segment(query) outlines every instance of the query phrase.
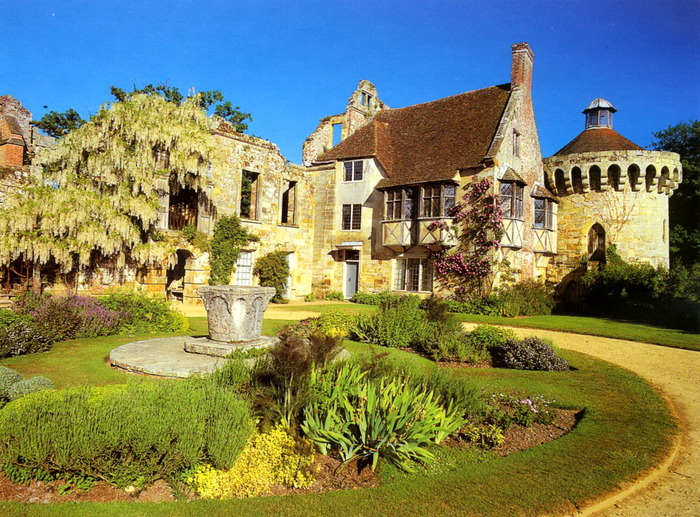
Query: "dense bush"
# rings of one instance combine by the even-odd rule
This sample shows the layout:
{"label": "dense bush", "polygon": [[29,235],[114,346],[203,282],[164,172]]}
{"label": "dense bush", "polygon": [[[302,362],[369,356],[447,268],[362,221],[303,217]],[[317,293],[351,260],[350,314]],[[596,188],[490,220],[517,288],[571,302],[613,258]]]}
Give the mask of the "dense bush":
{"label": "dense bush", "polygon": [[34,353],[49,350],[53,344],[55,340],[52,336],[48,334],[46,329],[38,327],[33,321],[19,321],[6,327],[0,327],[0,358]]}
{"label": "dense bush", "polygon": [[355,303],[378,306],[383,304],[389,301],[393,301],[398,299],[401,295],[394,294],[388,291],[384,291],[377,293],[367,293],[357,291],[350,300],[351,302]]}
{"label": "dense bush", "polygon": [[311,388],[316,395],[304,411],[303,431],[325,454],[335,450],[345,463],[357,458],[370,458],[373,469],[381,456],[402,468],[410,471],[414,461],[428,462],[434,458],[428,447],[432,444],[439,443],[458,429],[464,422],[461,409],[450,405],[443,407],[433,391],[427,391],[424,386],[399,378],[370,380],[357,364],[346,364],[337,369],[324,371],[313,370],[311,380]]}
{"label": "dense bush", "polygon": [[655,268],[648,264],[638,263],[627,263],[617,254],[615,246],[611,244],[606,253],[606,262],[598,268],[590,268],[582,278],[584,305],[581,309],[586,314],[641,321],[675,327],[697,332],[700,328],[700,263],[687,268],[679,263],[669,270],[662,268]]}
{"label": "dense bush", "polygon": [[150,297],[143,293],[135,292],[116,292],[103,296],[99,302],[107,309],[120,313],[118,333],[133,334],[155,332],[173,332],[187,330],[189,326],[186,317],[172,310],[167,301],[163,298]]}
{"label": "dense bush", "polygon": [[23,397],[8,404],[0,413],[0,460],[2,464],[27,469],[40,469],[48,473],[75,474],[105,480],[118,486],[141,485],[159,478],[168,478],[204,461],[218,468],[231,468],[243,448],[253,427],[247,406],[232,392],[202,381],[183,381],[152,384],[124,385],[98,388],[84,387],[58,391],[43,391]]}
{"label": "dense bush", "polygon": [[507,342],[505,341],[517,339],[514,331],[510,329],[488,325],[479,325],[467,334],[467,342],[472,346],[481,350],[490,350]]}
{"label": "dense bush", "polygon": [[508,317],[525,316],[550,315],[555,304],[554,295],[553,290],[542,283],[532,280],[526,280],[520,282],[503,286],[498,291],[496,298],[502,316]]}
{"label": "dense bush", "polygon": [[488,296],[484,298],[470,301],[465,301],[447,300],[451,312],[458,313],[494,316],[502,316],[502,310],[500,301],[494,296]]}
{"label": "dense bush", "polygon": [[117,333],[124,315],[117,310],[112,310],[106,307],[96,298],[83,296],[52,297],[46,299],[31,310],[30,314],[34,316],[37,327],[42,329],[56,341],[70,340],[75,338],[103,336]]}
{"label": "dense bush", "polygon": [[314,481],[313,465],[314,461],[314,449],[309,441],[295,439],[283,426],[278,426],[268,432],[252,435],[232,468],[228,470],[219,470],[207,465],[200,466],[188,477],[187,481],[201,497],[208,498],[223,499],[237,497],[253,497],[266,493],[272,485],[279,484],[295,488],[306,488]]}
{"label": "dense bush", "polygon": [[9,401],[12,401],[35,392],[54,388],[53,382],[44,376],[36,376],[28,379],[23,379],[10,385],[5,391],[6,396]]}
{"label": "dense bush", "polygon": [[563,371],[571,369],[569,364],[558,356],[552,347],[539,337],[530,337],[522,340],[510,339],[504,344],[491,349],[494,365],[499,367],[526,370]]}
{"label": "dense bush", "polygon": [[267,254],[257,259],[252,272],[259,278],[260,285],[264,287],[275,287],[276,293],[271,301],[274,303],[287,303],[286,295],[287,285],[290,274],[290,270],[288,260],[288,253],[283,251],[275,251]]}

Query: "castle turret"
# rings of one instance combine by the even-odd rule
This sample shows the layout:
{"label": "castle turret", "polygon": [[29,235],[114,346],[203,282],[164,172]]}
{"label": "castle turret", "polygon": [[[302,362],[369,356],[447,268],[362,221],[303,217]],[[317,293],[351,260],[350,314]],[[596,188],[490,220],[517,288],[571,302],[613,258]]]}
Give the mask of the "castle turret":
{"label": "castle turret", "polygon": [[668,199],[683,178],[679,154],[646,150],[613,130],[613,115],[617,110],[606,99],[596,98],[583,112],[585,116],[585,130],[552,156],[543,160],[548,187],[559,197],[557,259],[552,262],[548,276],[553,281],[558,281],[585,260],[597,261],[605,259],[605,248],[614,243],[620,256],[626,261],[650,263],[655,266],[669,266],[668,231]]}

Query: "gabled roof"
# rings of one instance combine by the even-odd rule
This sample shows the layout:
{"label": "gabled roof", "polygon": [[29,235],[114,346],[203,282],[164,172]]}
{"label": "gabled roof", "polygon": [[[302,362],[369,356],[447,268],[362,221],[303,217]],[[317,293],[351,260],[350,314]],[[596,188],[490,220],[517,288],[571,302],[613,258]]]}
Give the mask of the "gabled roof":
{"label": "gabled roof", "polygon": [[612,129],[607,127],[601,127],[586,129],[576,137],[567,145],[554,154],[554,156],[566,155],[578,153],[608,151],[637,150],[643,150],[643,148],[635,144]]}
{"label": "gabled roof", "polygon": [[378,188],[453,179],[460,169],[466,169],[480,166],[493,140],[510,94],[510,85],[506,84],[473,91],[405,108],[382,110],[372,121],[320,156],[317,161],[344,160],[369,157],[377,157],[388,177],[378,184]]}

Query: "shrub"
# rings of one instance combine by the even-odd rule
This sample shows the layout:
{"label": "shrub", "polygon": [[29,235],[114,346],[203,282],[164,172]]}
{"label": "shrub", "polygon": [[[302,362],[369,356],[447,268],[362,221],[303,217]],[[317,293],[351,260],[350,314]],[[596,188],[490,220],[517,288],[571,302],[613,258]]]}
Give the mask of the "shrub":
{"label": "shrub", "polygon": [[325,299],[328,300],[343,301],[346,299],[345,298],[342,292],[338,291],[333,291],[326,295]]}
{"label": "shrub", "polygon": [[490,350],[504,344],[509,340],[516,340],[516,335],[513,330],[504,328],[487,325],[480,325],[467,334],[467,341],[472,347],[482,350]]}
{"label": "shrub", "polygon": [[355,303],[379,306],[389,301],[398,299],[401,295],[394,294],[388,291],[384,291],[379,293],[367,293],[357,291],[350,300],[351,302]]}
{"label": "shrub", "polygon": [[185,317],[171,309],[167,301],[163,298],[150,297],[142,293],[136,292],[115,292],[101,298],[101,304],[108,309],[119,312],[121,316],[118,329],[120,333],[133,334],[155,332],[175,332],[189,329],[189,325]]}
{"label": "shrub", "polygon": [[355,323],[356,318],[354,315],[345,313],[340,311],[328,311],[330,312],[320,314],[317,321],[317,327],[320,332],[328,335],[343,338],[347,337]]}
{"label": "shrub", "polygon": [[376,344],[389,347],[400,348],[408,347],[415,342],[415,337],[427,321],[425,312],[418,308],[421,298],[408,296],[388,301],[381,305],[379,313],[375,315],[377,319],[377,331]]}
{"label": "shrub", "polygon": [[337,369],[325,372],[313,370],[310,385],[317,395],[305,409],[302,430],[319,448],[324,455],[332,450],[337,451],[343,461],[348,462],[355,458],[371,458],[372,469],[376,468],[380,456],[406,470],[412,470],[413,461],[429,462],[435,457],[428,449],[429,445],[438,443],[457,430],[463,423],[460,409],[450,405],[443,407],[433,391],[426,391],[424,386],[411,383],[399,378],[372,380],[356,365],[344,365]]}
{"label": "shrub", "polygon": [[49,297],[31,311],[38,327],[42,329],[56,341],[68,340],[73,338],[102,336],[117,333],[120,324],[121,314],[117,311],[106,308],[96,298],[81,296],[71,296],[67,297]]}
{"label": "shrub", "polygon": [[503,311],[500,300],[492,295],[486,297],[474,300],[461,302],[454,300],[447,300],[451,312],[458,313],[494,316],[501,316]]}
{"label": "shrub", "polygon": [[187,480],[200,496],[207,498],[223,499],[235,497],[252,497],[266,493],[273,484],[281,484],[295,488],[306,488],[312,484],[315,476],[313,471],[314,457],[312,445],[306,440],[296,440],[283,426],[278,426],[266,433],[252,435],[231,470],[217,470],[208,465],[199,466]]}
{"label": "shrub", "polygon": [[211,252],[211,245],[210,240],[206,233],[199,231],[194,224],[188,224],[183,227],[182,232],[185,239],[191,244],[203,252]]}
{"label": "shrub", "polygon": [[501,393],[492,395],[492,403],[496,410],[491,418],[495,420],[498,425],[504,429],[508,429],[512,424],[528,427],[534,423],[549,424],[554,420],[555,414],[550,406],[550,402],[540,395],[529,397],[517,397],[510,395]]}
{"label": "shrub", "polygon": [[494,365],[506,368],[526,370],[561,371],[569,370],[571,368],[566,361],[557,356],[553,348],[542,339],[535,337],[529,337],[522,340],[509,339],[504,344],[491,349]]}
{"label": "shrub", "polygon": [[22,380],[23,379],[22,375],[15,371],[11,369],[4,366],[0,366],[0,407],[4,404],[4,400],[8,399],[7,394],[7,390],[14,384]]}
{"label": "shrub", "polygon": [[479,425],[470,423],[463,426],[460,430],[460,435],[468,441],[474,443],[483,448],[487,448],[488,449],[501,446],[505,441],[503,431],[500,427],[494,424],[483,424]]}
{"label": "shrub", "polygon": [[41,469],[49,473],[82,475],[105,480],[118,486],[141,485],[159,478],[167,478],[205,461],[218,468],[231,468],[242,449],[253,426],[247,406],[231,392],[199,380],[189,381],[103,387],[83,387],[57,391],[40,391],[13,401],[0,412],[0,442],[4,443],[0,455],[1,464]]}
{"label": "shrub", "polygon": [[37,376],[27,379],[23,379],[10,385],[5,391],[7,398],[11,401],[38,391],[55,388],[53,382],[44,376]]}
{"label": "shrub", "polygon": [[288,303],[285,297],[288,279],[290,275],[290,270],[287,258],[288,254],[283,251],[275,251],[267,254],[257,259],[253,268],[253,272],[259,279],[261,286],[268,287],[275,287],[276,293],[271,301],[274,303]]}
{"label": "shrub", "polygon": [[48,350],[52,347],[54,340],[52,336],[47,334],[46,330],[39,327],[32,322],[24,321],[18,321],[17,323],[5,328],[0,328],[0,358],[34,353]]}
{"label": "shrub", "polygon": [[526,280],[518,283],[507,285],[499,289],[497,296],[498,304],[501,309],[501,315],[506,317],[525,316],[550,315],[555,304],[553,290],[542,283],[534,280]]}

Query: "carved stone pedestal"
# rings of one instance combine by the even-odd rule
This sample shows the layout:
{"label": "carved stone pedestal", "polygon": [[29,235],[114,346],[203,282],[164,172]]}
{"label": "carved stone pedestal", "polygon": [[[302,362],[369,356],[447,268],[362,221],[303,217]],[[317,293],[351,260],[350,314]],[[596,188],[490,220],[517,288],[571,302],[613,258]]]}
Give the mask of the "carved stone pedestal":
{"label": "carved stone pedestal", "polygon": [[203,286],[196,291],[202,297],[208,318],[209,338],[195,338],[187,340],[185,344],[185,350],[189,352],[217,356],[225,356],[236,350],[265,347],[275,345],[277,338],[261,337],[263,314],[269,302],[275,293],[275,289],[271,287],[218,286]]}

